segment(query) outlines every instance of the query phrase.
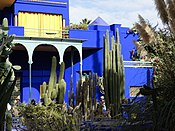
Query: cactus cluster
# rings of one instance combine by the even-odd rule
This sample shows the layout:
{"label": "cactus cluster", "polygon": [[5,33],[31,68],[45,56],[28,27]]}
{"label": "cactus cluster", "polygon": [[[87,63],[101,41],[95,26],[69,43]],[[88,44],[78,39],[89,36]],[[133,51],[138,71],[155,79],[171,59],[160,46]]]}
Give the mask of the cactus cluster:
{"label": "cactus cluster", "polygon": [[82,78],[80,74],[80,79],[77,83],[76,92],[76,104],[78,105],[80,102],[81,104],[82,115],[84,116],[84,120],[91,119],[92,119],[93,115],[92,112],[96,110],[97,106],[96,97],[96,91],[98,75],[96,74],[97,73],[93,74],[89,73],[91,74],[86,75],[88,74],[85,75],[85,80],[82,80]]}
{"label": "cactus cluster", "polygon": [[[10,101],[11,96],[14,89],[15,84],[16,82],[14,72],[15,66],[12,66],[11,62],[8,59],[9,55],[12,53],[12,49],[13,45],[12,42],[14,38],[14,36],[8,36],[8,32],[9,28],[8,26],[8,22],[7,18],[5,18],[3,19],[2,28],[2,32],[0,32],[0,110],[1,108],[0,115],[0,130],[3,130],[4,126],[5,114],[7,107],[7,103],[11,102]],[[9,126],[8,127],[12,126],[9,122]]]}
{"label": "cactus cluster", "polygon": [[120,107],[121,101],[124,97],[124,70],[123,57],[121,54],[121,46],[120,42],[118,28],[117,31],[117,40],[115,41],[113,36],[111,40],[111,45],[109,39],[109,33],[107,30],[106,35],[104,38],[104,48],[103,67],[103,79],[105,95],[105,101],[107,109],[111,109],[111,115],[112,117],[116,115],[118,110]]}
{"label": "cactus cluster", "polygon": [[51,70],[50,77],[48,85],[47,84],[46,82],[43,82],[42,87],[42,92],[41,99],[42,99],[45,106],[51,105],[50,104],[54,101],[56,101],[57,104],[63,104],[64,102],[64,97],[66,89],[66,83],[63,78],[64,76],[65,65],[64,62],[61,62],[60,68],[60,72],[59,77],[57,82],[56,66],[57,68],[57,61],[55,56],[53,56],[52,59],[52,65]]}

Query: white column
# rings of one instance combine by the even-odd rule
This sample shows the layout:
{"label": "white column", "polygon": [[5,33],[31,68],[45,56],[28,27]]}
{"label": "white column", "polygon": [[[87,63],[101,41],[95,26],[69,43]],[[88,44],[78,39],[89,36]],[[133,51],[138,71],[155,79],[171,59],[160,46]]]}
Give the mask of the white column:
{"label": "white column", "polygon": [[64,29],[66,24],[64,23],[66,23],[64,18],[63,21],[63,27]]}
{"label": "white column", "polygon": [[33,61],[32,60],[33,52],[35,48],[36,47],[40,44],[36,45],[38,44],[34,45],[34,43],[25,43],[25,46],[28,53],[29,61],[28,59],[29,69],[29,103],[31,101],[32,95],[32,65]]}
{"label": "white column", "polygon": [[[74,65],[73,61],[74,53],[74,49],[72,47],[71,52],[71,72],[72,70],[71,75],[73,75],[73,65]],[[73,79],[73,76],[72,77]]]}
{"label": "white column", "polygon": [[78,49],[80,57],[80,77],[82,77],[82,45],[80,45],[76,47]]}
{"label": "white column", "polygon": [[31,85],[32,79],[31,81],[32,76],[31,72],[32,68],[31,70],[32,61],[29,60],[28,64],[29,62],[29,101],[31,101],[32,95],[32,89]]}
{"label": "white column", "polygon": [[68,46],[65,44],[58,44],[60,45],[55,45],[55,46],[57,49],[59,53],[60,59],[60,63],[59,61],[60,65],[62,61],[63,62],[64,53],[66,49]]}
{"label": "white column", "polygon": [[[74,56],[74,48],[71,48],[71,76],[72,86],[74,82],[73,81],[73,77],[74,69],[73,65],[74,66],[73,60]],[[75,86],[70,87],[73,88]],[[75,89],[71,89],[71,91],[73,90]]]}
{"label": "white column", "polygon": [[17,26],[18,26],[18,17],[19,16],[15,15],[14,20],[14,25]]}
{"label": "white column", "polygon": [[82,58],[80,58],[80,75],[82,78]]}

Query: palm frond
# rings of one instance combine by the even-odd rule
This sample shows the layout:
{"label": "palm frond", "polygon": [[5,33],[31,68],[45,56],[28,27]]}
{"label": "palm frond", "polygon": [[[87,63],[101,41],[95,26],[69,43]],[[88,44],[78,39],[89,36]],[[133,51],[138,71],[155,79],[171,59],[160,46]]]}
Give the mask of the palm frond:
{"label": "palm frond", "polygon": [[155,43],[156,38],[156,34],[154,28],[153,29],[150,25],[146,25],[145,30],[148,34],[150,38],[149,40],[149,44],[150,43],[154,42]]}
{"label": "palm frond", "polygon": [[134,45],[136,46],[137,52],[139,55],[144,47],[144,45],[141,45],[143,44],[135,40],[133,40]]}
{"label": "palm frond", "polygon": [[169,19],[174,20],[175,18],[175,2],[174,4],[175,0],[174,1],[174,2],[171,0],[167,0],[167,8]]}
{"label": "palm frond", "polygon": [[147,25],[145,20],[139,13],[138,18],[139,18],[139,22],[143,27],[147,27],[145,26]]}
{"label": "palm frond", "polygon": [[175,32],[175,21],[174,23],[175,19],[175,3],[174,5],[175,0],[174,2],[171,0],[167,0],[167,6],[168,4],[167,9],[167,10],[169,18],[169,21],[170,27],[173,32]]}
{"label": "palm frond", "polygon": [[138,31],[139,34],[145,43],[149,43],[150,36],[148,34],[144,28],[145,27],[142,27],[139,23],[135,23],[135,26]]}
{"label": "palm frond", "polygon": [[157,8],[158,14],[159,15],[161,19],[163,24],[168,24],[169,20],[168,18],[168,14],[166,8],[166,4],[164,0],[155,0],[156,10]]}
{"label": "palm frond", "polygon": [[172,0],[172,1],[175,6],[175,0]]}
{"label": "palm frond", "polygon": [[83,21],[79,23],[82,24],[84,24],[89,25],[91,21],[92,20],[89,20],[86,18],[81,20]]}

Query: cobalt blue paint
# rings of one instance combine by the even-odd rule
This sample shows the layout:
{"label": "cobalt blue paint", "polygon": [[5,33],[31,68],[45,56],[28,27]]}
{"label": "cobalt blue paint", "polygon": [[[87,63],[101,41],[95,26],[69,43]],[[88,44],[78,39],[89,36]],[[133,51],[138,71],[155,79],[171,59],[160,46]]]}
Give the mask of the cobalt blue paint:
{"label": "cobalt blue paint", "polygon": [[[119,24],[108,25],[102,18],[99,17],[88,26],[89,30],[69,30],[69,38],[83,39],[87,40],[83,44],[83,58],[82,56],[83,61],[82,66],[83,71],[89,71],[93,73],[97,73],[101,77],[103,73],[103,49],[104,37],[108,29],[110,37],[114,36],[116,40],[117,33],[116,35],[116,29],[118,28],[120,38],[121,48],[121,52],[125,61],[131,61],[130,55],[130,51],[135,48],[135,46],[132,41],[138,39],[138,35],[135,35],[131,33],[129,35],[128,32],[129,28],[123,27]],[[14,16],[18,14],[19,11],[38,12],[43,13],[62,14],[64,19],[65,19],[66,25],[69,25],[69,0],[50,0],[50,2],[65,2],[68,4],[53,4],[41,2],[32,2],[20,0],[16,0],[16,1],[11,7],[5,8],[0,12],[0,22],[2,22],[2,18],[7,17],[9,22],[10,28],[9,34],[15,34],[18,36],[24,36],[24,27],[18,27],[14,26]],[[40,89],[39,88],[43,81],[45,81],[48,83],[50,75],[51,63],[51,59],[53,55],[58,56],[59,52],[55,54],[56,53],[50,52],[34,52],[32,68],[32,85],[33,97],[37,102]],[[144,84],[151,85],[151,81],[153,69],[149,68],[125,68],[125,94],[126,98],[130,98],[130,86],[141,86]],[[18,71],[20,72],[22,77],[21,80],[21,96],[23,101],[27,101],[28,96],[29,92],[28,93],[29,81],[29,69],[27,51],[23,50],[18,52],[14,51],[10,57],[10,61],[15,65],[16,64],[22,66],[22,70]],[[66,76],[64,77],[67,84],[65,101],[68,102],[68,90],[70,90],[70,80],[71,70],[70,53],[65,53],[64,60],[66,67],[65,72]],[[73,74],[73,84],[75,94],[76,92],[76,83],[79,79],[80,63],[79,64],[80,59],[79,54],[75,53],[74,59]],[[57,77],[59,73],[59,66],[58,68]],[[57,59],[59,63],[59,58],[57,58]]]}

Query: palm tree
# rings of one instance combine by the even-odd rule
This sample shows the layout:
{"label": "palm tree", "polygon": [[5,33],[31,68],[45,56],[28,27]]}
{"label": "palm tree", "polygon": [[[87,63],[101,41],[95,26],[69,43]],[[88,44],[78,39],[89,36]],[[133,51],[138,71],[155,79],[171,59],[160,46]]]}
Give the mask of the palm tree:
{"label": "palm tree", "polygon": [[82,19],[82,22],[79,23],[82,24],[89,25],[91,22],[91,20],[89,20],[86,18]]}

